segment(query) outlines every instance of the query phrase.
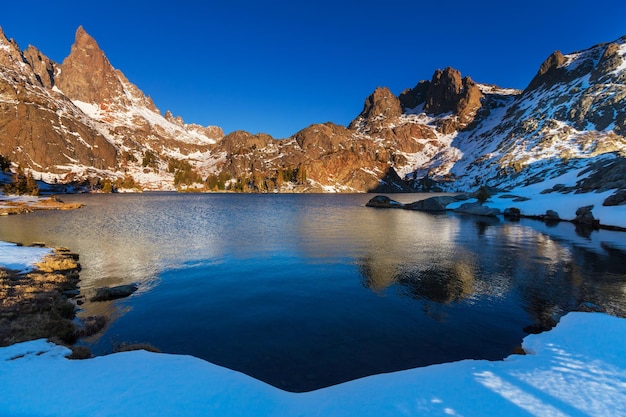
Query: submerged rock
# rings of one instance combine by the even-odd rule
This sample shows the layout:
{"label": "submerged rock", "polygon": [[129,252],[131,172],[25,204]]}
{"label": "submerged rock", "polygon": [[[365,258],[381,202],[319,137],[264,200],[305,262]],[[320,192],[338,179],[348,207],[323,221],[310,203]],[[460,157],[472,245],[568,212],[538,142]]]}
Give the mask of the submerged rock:
{"label": "submerged rock", "polygon": [[135,284],[129,284],[112,287],[108,287],[100,288],[96,289],[96,294],[90,301],[107,301],[127,297],[134,293],[139,287]]}

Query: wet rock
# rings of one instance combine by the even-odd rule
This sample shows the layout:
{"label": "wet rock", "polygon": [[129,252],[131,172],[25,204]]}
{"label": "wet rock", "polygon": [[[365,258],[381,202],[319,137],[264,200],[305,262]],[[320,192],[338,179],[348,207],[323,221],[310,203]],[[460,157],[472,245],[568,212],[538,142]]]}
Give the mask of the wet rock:
{"label": "wet rock", "polygon": [[547,318],[537,323],[524,327],[523,331],[529,334],[538,334],[543,332],[548,331],[555,327],[557,323],[553,318]]}
{"label": "wet rock", "polygon": [[366,203],[366,207],[383,208],[404,208],[404,204],[391,199],[388,197],[383,195],[379,195],[372,198]]}
{"label": "wet rock", "polygon": [[462,204],[459,208],[453,210],[458,213],[470,214],[474,215],[495,217],[501,213],[500,209],[495,208],[491,208],[483,205],[478,202],[472,203],[466,203]]}
{"label": "wet rock", "polygon": [[519,208],[511,207],[510,208],[506,208],[503,213],[504,217],[510,220],[519,220],[521,216],[521,212]]}
{"label": "wet rock", "polygon": [[100,288],[96,289],[96,295],[90,301],[106,301],[118,299],[127,297],[134,293],[138,288],[138,286],[134,284],[127,284],[114,287],[108,287]]}
{"label": "wet rock", "polygon": [[107,317],[100,315],[95,316],[91,316],[81,319],[81,323],[79,327],[78,332],[80,337],[88,337],[93,335],[99,332],[106,326],[107,322]]}
{"label": "wet rock", "polygon": [[410,210],[425,211],[433,212],[440,211],[445,211],[447,205],[453,202],[459,201],[456,197],[450,196],[439,196],[435,197],[431,197],[424,200],[417,201],[406,205],[405,208]]}
{"label": "wet rock", "polygon": [[592,213],[592,208],[593,210],[594,205],[589,205],[591,206],[586,206],[578,208],[576,212],[576,217],[572,222],[584,225],[590,225],[595,226],[599,224],[599,220],[595,219]]}
{"label": "wet rock", "polygon": [[626,203],[626,189],[622,189],[617,191],[612,195],[606,198],[603,203],[603,206],[612,206],[625,205]]}
{"label": "wet rock", "polygon": [[65,292],[64,290],[62,294],[68,298],[73,298],[78,296],[79,294],[80,296],[80,290],[76,289],[71,289],[73,290],[66,290]]}
{"label": "wet rock", "polygon": [[547,210],[546,213],[543,218],[544,218],[544,221],[549,222],[551,222],[560,221],[560,217],[558,213],[556,211],[552,210]]}
{"label": "wet rock", "polygon": [[512,200],[514,202],[522,202],[531,200],[531,199],[527,197],[523,197],[519,196],[521,197],[517,197]]}

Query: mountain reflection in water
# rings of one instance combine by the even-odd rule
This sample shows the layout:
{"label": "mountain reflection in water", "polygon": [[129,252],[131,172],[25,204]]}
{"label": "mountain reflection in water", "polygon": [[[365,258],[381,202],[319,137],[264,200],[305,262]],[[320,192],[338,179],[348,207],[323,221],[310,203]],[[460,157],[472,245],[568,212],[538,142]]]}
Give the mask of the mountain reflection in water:
{"label": "mountain reflection in water", "polygon": [[[380,210],[363,207],[372,195],[181,195],[160,193],[122,196],[66,196],[63,200],[84,202],[85,208],[72,212],[46,212],[0,219],[0,240],[19,241],[26,244],[36,241],[68,247],[82,255],[81,289],[86,299],[81,315],[105,314],[110,317],[109,325],[100,336],[84,341],[97,354],[109,353],[116,344],[124,342],[148,342],[165,352],[190,354],[250,375],[286,390],[306,391],[373,374],[469,358],[500,359],[509,355],[521,342],[527,326],[547,327],[584,301],[600,305],[613,314],[626,316],[626,233],[595,231],[583,237],[568,223],[551,226],[525,219],[517,223],[445,213],[432,214],[399,210]],[[94,288],[137,282],[141,289],[129,298],[107,303],[88,302]],[[405,202],[417,200],[419,195],[400,195],[393,198]]]}

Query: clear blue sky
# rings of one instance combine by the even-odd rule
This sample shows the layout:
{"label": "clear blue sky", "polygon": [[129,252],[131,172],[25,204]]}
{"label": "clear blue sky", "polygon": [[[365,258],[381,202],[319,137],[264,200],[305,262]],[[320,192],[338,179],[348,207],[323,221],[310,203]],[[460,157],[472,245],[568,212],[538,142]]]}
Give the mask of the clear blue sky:
{"label": "clear blue sky", "polygon": [[525,88],[543,60],[557,48],[566,54],[626,35],[626,4],[623,0],[517,1],[359,1],[190,1],[164,2],[142,1],[34,1],[25,3],[17,1],[3,2],[0,8],[0,23],[7,37],[15,39],[23,50],[31,43],[56,62],[61,62],[69,53],[76,29],[80,24],[95,38],[113,65],[153,99],[163,113],[169,109],[189,123],[220,125],[227,133],[239,129],[286,137],[311,124],[329,121],[346,125],[361,111],[365,98],[378,86],[387,86],[396,94],[424,79],[430,79],[435,69],[451,66],[478,82],[497,84],[504,87]]}

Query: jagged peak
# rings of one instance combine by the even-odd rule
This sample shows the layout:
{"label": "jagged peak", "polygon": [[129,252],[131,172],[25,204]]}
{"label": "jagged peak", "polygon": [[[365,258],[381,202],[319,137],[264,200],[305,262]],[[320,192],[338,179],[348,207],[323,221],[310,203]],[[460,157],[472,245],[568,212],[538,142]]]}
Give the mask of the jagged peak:
{"label": "jagged peak", "polygon": [[17,43],[14,39],[10,39],[6,36],[1,27],[0,28],[0,49],[4,49],[11,52],[18,51],[16,52],[20,52],[20,49]]}
{"label": "jagged peak", "polygon": [[5,42],[8,43],[8,39],[5,34],[1,26],[0,27],[0,44],[5,43]]}
{"label": "jagged peak", "polygon": [[87,49],[92,49],[101,50],[98,44],[94,38],[86,32],[82,25],[77,28],[75,35],[75,39],[74,46]]}
{"label": "jagged peak", "polygon": [[390,91],[388,87],[382,87],[378,86],[365,100],[363,110],[355,120],[351,123],[349,129],[356,129],[362,120],[367,124],[369,124],[381,117],[385,119],[389,119],[400,116],[402,113],[402,108],[399,99]]}

